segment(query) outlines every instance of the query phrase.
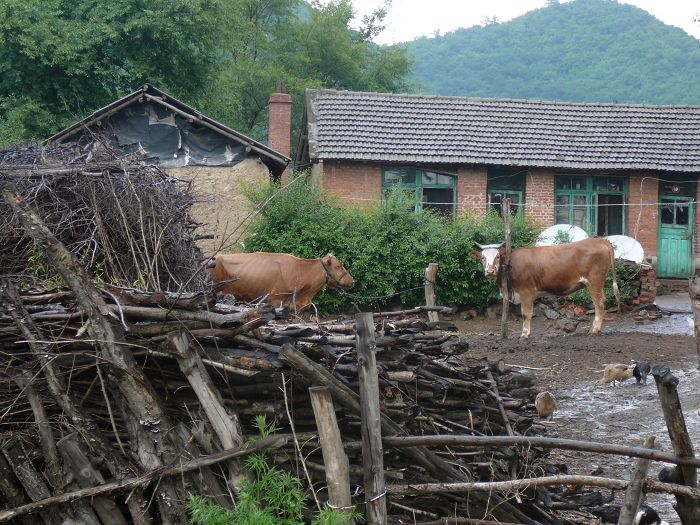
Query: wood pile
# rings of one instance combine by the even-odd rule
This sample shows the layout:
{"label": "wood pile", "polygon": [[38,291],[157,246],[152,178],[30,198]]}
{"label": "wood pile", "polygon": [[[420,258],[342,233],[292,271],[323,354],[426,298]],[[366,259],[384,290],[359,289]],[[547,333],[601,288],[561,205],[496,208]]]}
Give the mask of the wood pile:
{"label": "wood pile", "polygon": [[[228,460],[213,467],[197,467],[197,461],[221,451],[239,448],[244,439],[256,435],[252,420],[262,414],[281,428],[274,461],[296,471],[300,464],[293,442],[297,441],[319,499],[326,502],[324,469],[308,387],[323,384],[332,390],[350,468],[355,503],[361,503],[362,471],[355,326],[348,318],[318,323],[289,318],[288,312],[265,305],[218,304],[208,293],[167,294],[102,285],[99,290],[112,324],[122,329],[133,362],[119,365],[97,352],[89,316],[74,293],[68,288],[18,290],[7,280],[0,287],[0,357],[2,361],[0,408],[0,464],[5,482],[0,485],[0,503],[5,510],[30,505],[46,523],[70,517],[80,522],[97,515],[103,523],[177,522],[182,512],[180,502],[191,492],[208,495],[223,505],[230,505],[229,490],[241,472],[239,460]],[[533,421],[533,376],[508,369],[502,362],[490,363],[469,359],[468,343],[449,322],[428,322],[425,310],[450,311],[440,307],[420,307],[407,311],[374,313],[383,435],[469,434],[474,435],[543,434],[545,427]],[[395,449],[385,447],[384,466],[388,483],[404,484],[434,481],[505,480],[528,476],[546,467],[543,448],[505,447],[481,450],[418,447]],[[389,516],[394,523],[448,516],[494,517],[512,523],[556,523],[527,490],[516,499],[473,495],[469,499],[448,494],[388,497]],[[146,446],[120,394],[119,375],[130,373],[160,406],[159,421],[137,422],[152,432],[160,432],[164,422],[169,436],[165,464],[149,465],[137,448]],[[144,482],[126,491],[115,488],[110,494],[50,508],[31,503],[73,492],[144,477],[183,462],[195,464],[197,474]],[[18,522],[33,522],[34,516],[23,515]],[[290,416],[296,437],[291,436]]]}
{"label": "wood pile", "polygon": [[[205,287],[206,275],[201,264],[202,254],[196,244],[195,223],[189,214],[193,201],[189,183],[175,179],[156,166],[144,164],[138,154],[125,157],[113,153],[98,136],[90,144],[80,144],[17,147],[0,153],[0,187],[10,183],[26,203],[38,212],[55,237],[80,259],[81,265],[92,276],[122,283],[139,283],[143,287],[154,290],[201,290]],[[17,214],[0,196],[0,275],[15,275],[26,280],[55,278],[58,274],[53,263],[45,258],[42,251],[22,226]]]}

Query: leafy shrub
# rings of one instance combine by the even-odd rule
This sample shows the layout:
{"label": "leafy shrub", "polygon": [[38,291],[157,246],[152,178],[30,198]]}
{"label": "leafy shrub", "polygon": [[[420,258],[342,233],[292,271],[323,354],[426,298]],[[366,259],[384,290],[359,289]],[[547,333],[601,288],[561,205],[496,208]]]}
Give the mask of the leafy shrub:
{"label": "leafy shrub", "polygon": [[[276,187],[249,189],[248,196],[256,205],[270,199],[263,212],[252,225],[245,241],[246,250],[253,251],[287,252],[305,258],[318,257],[328,252],[336,254],[356,280],[356,287],[348,292],[326,291],[316,298],[316,304],[324,310],[337,310],[347,303],[373,308],[391,303],[420,304],[424,302],[423,281],[425,268],[431,261],[439,264],[436,286],[437,302],[483,308],[498,296],[496,286],[485,278],[480,262],[470,257],[476,243],[495,243],[503,240],[503,221],[495,214],[478,217],[461,214],[453,221],[427,211],[415,213],[411,204],[398,193],[393,194],[379,207],[342,207],[334,197],[325,194],[301,175],[300,179],[274,194]],[[537,234],[535,228],[521,217],[514,217],[512,224],[512,246],[530,245]]]}

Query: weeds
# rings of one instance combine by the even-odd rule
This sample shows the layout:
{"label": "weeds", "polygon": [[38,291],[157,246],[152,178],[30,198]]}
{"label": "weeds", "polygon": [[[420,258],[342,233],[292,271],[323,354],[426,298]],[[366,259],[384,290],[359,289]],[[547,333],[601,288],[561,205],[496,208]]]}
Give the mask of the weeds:
{"label": "weeds", "polygon": [[[254,476],[254,481],[244,481],[239,494],[239,500],[234,508],[226,509],[211,502],[200,496],[191,495],[187,506],[190,525],[303,525],[304,492],[301,480],[292,474],[270,464],[266,454],[261,452],[251,454],[244,463]],[[347,525],[352,521],[358,522],[362,515],[353,509],[350,513],[327,508],[318,513],[311,525]],[[265,438],[279,429],[274,422],[268,423],[264,415],[258,415],[254,421],[259,434],[258,439]]]}

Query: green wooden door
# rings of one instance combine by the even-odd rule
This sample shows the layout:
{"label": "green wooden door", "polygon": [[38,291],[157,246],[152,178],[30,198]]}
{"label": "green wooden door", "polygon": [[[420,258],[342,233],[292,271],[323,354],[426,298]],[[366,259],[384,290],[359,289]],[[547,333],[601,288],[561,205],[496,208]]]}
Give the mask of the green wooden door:
{"label": "green wooden door", "polygon": [[663,277],[687,277],[693,274],[694,270],[693,261],[693,231],[694,219],[692,197],[685,197],[661,195],[659,209],[658,258],[658,276]]}

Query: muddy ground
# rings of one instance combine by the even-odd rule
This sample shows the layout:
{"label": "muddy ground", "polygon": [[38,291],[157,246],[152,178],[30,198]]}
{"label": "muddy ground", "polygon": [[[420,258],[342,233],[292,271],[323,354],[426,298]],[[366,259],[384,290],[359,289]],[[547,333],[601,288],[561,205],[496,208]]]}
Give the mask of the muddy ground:
{"label": "muddy ground", "polygon": [[[648,385],[637,385],[633,378],[619,387],[595,386],[606,363],[629,363],[630,359],[650,361],[651,365],[666,364],[680,380],[679,391],[688,429],[696,448],[700,447],[700,418],[697,411],[700,400],[698,358],[688,314],[673,314],[640,325],[634,322],[632,314],[610,314],[603,326],[603,335],[595,337],[587,335],[592,315],[580,322],[575,333],[567,334],[556,328],[556,322],[547,320],[540,310],[533,320],[532,334],[528,342],[518,340],[521,322],[514,315],[509,323],[510,337],[505,341],[500,339],[500,319],[480,318],[458,322],[460,331],[469,336],[470,354],[474,357],[503,358],[507,364],[532,367],[538,379],[537,388],[551,391],[557,399],[558,407],[548,428],[550,436],[640,446],[646,436],[654,435],[659,449],[672,451],[653,379],[649,376]],[[570,474],[591,475],[628,479],[635,460],[626,457],[602,456],[566,451],[554,451],[551,455],[552,462],[567,464]],[[658,510],[662,518],[673,524],[681,523],[672,507],[673,496],[650,494],[646,502]],[[652,463],[649,474],[655,479],[663,464]],[[616,494],[616,502],[620,503],[624,493]]]}

